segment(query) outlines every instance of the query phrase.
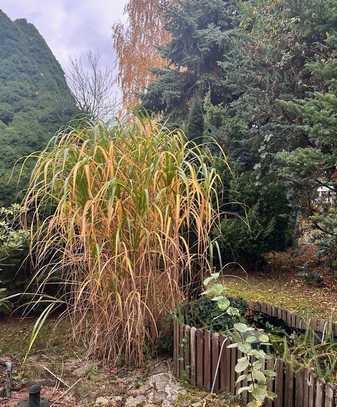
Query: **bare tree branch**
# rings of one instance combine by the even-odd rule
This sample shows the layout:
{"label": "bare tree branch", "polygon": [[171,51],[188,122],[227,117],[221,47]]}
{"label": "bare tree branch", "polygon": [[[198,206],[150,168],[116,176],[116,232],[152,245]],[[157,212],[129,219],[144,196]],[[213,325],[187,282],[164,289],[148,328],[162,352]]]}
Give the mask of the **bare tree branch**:
{"label": "bare tree branch", "polygon": [[99,54],[88,52],[85,56],[78,59],[72,59],[66,77],[70,88],[79,110],[93,120],[100,120],[107,121],[111,120],[115,113],[117,104],[114,90],[116,83],[114,72],[114,66],[110,67],[102,67]]}

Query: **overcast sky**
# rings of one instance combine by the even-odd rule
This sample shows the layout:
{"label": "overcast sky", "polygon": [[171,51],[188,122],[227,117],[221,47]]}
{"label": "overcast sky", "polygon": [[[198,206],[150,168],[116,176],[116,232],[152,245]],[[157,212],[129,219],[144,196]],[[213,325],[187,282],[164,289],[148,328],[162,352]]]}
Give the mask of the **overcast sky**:
{"label": "overcast sky", "polygon": [[99,52],[105,65],[113,64],[113,57],[111,33],[111,27],[113,23],[122,20],[123,10],[126,0],[0,0],[0,7],[11,19],[24,18],[35,25],[42,35],[65,70],[69,62],[70,58],[77,58],[89,51]]}

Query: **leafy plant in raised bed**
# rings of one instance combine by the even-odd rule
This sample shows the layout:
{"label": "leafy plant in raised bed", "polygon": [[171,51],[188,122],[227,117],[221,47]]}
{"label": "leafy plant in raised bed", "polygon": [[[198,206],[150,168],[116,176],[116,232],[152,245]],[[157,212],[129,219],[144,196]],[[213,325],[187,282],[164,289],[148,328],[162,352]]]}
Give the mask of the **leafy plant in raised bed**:
{"label": "leafy plant in raised bed", "polygon": [[[233,348],[236,346],[243,355],[238,361],[235,367],[236,373],[240,374],[236,383],[241,386],[237,393],[240,394],[246,391],[251,394],[253,400],[248,403],[247,407],[260,407],[266,399],[275,399],[275,394],[268,390],[268,384],[273,380],[276,375],[274,371],[270,369],[265,369],[265,361],[271,358],[263,348],[270,346],[269,336],[264,331],[251,327],[244,323],[234,323],[234,328],[232,338],[234,342],[227,347]],[[205,291],[203,294],[216,303],[221,312],[220,316],[227,315],[231,318],[240,316],[240,311],[231,305],[230,300],[225,296],[226,288],[222,283],[218,282],[221,273],[215,273],[204,280]],[[247,383],[247,385],[242,385],[242,383]]]}
{"label": "leafy plant in raised bed", "polygon": [[308,327],[303,335],[293,335],[288,341],[284,340],[284,359],[296,367],[306,367],[314,370],[318,377],[323,378],[328,382],[332,383],[336,383],[337,365],[337,343],[334,338],[333,330],[331,328],[331,322],[327,323],[327,324],[323,334],[321,335],[315,332],[312,328]]}

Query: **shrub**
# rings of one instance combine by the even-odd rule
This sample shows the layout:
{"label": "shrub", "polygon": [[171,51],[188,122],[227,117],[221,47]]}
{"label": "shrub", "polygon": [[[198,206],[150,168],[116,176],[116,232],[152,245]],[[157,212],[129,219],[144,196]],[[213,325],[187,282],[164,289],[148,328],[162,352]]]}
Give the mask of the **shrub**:
{"label": "shrub", "polygon": [[223,206],[224,211],[227,215],[223,218],[219,233],[219,245],[223,256],[223,260],[232,261],[247,262],[251,265],[255,262],[259,262],[263,261],[263,255],[268,252],[274,250],[284,250],[290,245],[292,232],[292,213],[283,188],[277,184],[261,185],[257,185],[254,175],[244,174],[238,177],[233,177],[229,184],[227,201]]}
{"label": "shrub", "polygon": [[[21,228],[20,223],[20,217],[23,209],[18,205],[13,205],[8,208],[0,208],[0,298],[5,296],[12,295],[22,290],[27,282],[28,277],[26,275],[23,269],[19,270],[24,260],[27,256],[29,243],[28,241],[29,233]],[[0,311],[2,308],[0,305]]]}
{"label": "shrub", "polygon": [[[209,271],[208,251],[211,243],[208,235],[217,213],[212,205],[217,175],[213,169],[208,168],[204,155],[208,153],[191,143],[187,144],[181,131],[171,131],[148,119],[133,118],[129,123],[108,128],[100,124],[79,129],[73,129],[60,135],[56,142],[41,154],[34,170],[25,202],[26,210],[32,214],[32,250],[35,254],[38,268],[35,278],[42,279],[41,290],[59,273],[63,282],[75,336],[83,338],[90,353],[102,358],[106,361],[140,365],[144,362],[145,349],[153,349],[158,333],[158,322],[183,299],[190,281],[202,281],[203,273]],[[193,230],[192,235],[198,237],[191,248],[187,231]],[[46,259],[54,259],[49,267],[42,266]],[[47,218],[41,215],[55,208]]]}

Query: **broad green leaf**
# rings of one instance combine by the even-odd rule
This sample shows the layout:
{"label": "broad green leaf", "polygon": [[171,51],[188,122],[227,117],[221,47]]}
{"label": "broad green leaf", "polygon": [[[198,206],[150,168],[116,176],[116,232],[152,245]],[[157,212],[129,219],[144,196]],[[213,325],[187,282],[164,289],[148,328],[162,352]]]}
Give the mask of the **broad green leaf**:
{"label": "broad green leaf", "polygon": [[253,349],[251,353],[251,355],[257,358],[258,359],[265,359],[267,355],[266,354],[263,350],[261,350]]}
{"label": "broad green leaf", "polygon": [[206,295],[210,298],[221,296],[224,292],[225,291],[223,285],[221,284],[214,284],[210,286],[209,286],[206,291]]}
{"label": "broad green leaf", "polygon": [[250,329],[246,324],[242,323],[237,323],[235,324],[234,325],[234,329],[241,333],[244,333],[250,330]]}
{"label": "broad green leaf", "polygon": [[247,358],[242,358],[238,360],[238,362],[235,367],[235,371],[238,373],[240,373],[244,371],[248,368],[249,364],[249,359]]}
{"label": "broad green leaf", "polygon": [[263,402],[267,396],[268,395],[267,386],[265,385],[255,385],[254,388],[251,393],[256,400],[261,401]]}
{"label": "broad green leaf", "polygon": [[269,336],[265,334],[261,334],[263,335],[259,335],[259,341],[262,342],[269,342]]}
{"label": "broad green leaf", "polygon": [[230,301],[226,298],[222,298],[224,299],[219,300],[217,303],[218,308],[223,311],[227,310],[230,305]]}
{"label": "broad green leaf", "polygon": [[246,343],[239,343],[238,346],[238,348],[241,352],[246,353],[250,353],[252,350],[252,348],[250,344]]}
{"label": "broad green leaf", "polygon": [[227,312],[228,315],[233,316],[240,316],[240,312],[237,308],[233,307],[229,307],[226,312]]}
{"label": "broad green leaf", "polygon": [[266,382],[266,378],[264,374],[259,370],[255,369],[253,369],[251,373],[253,378],[256,380],[260,383],[265,384]]}
{"label": "broad green leaf", "polygon": [[252,335],[249,336],[244,340],[248,343],[256,343],[257,341],[257,340],[256,336]]}
{"label": "broad green leaf", "polygon": [[259,359],[258,361],[253,362],[253,367],[256,369],[260,369],[258,370],[262,369],[262,363]]}

